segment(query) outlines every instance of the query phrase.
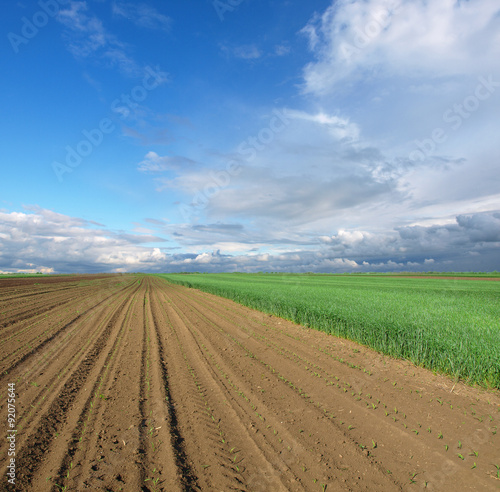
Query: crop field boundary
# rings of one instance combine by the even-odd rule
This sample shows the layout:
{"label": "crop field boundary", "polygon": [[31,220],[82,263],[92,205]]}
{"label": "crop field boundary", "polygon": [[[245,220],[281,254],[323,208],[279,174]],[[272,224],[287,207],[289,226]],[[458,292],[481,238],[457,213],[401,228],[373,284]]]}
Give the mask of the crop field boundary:
{"label": "crop field boundary", "polygon": [[397,275],[254,274],[166,274],[160,276],[167,281],[194,288],[230,299],[248,307],[363,344],[391,357],[406,359],[417,365],[448,375],[455,379],[489,388],[500,389],[500,282],[478,282],[467,277],[440,278]]}

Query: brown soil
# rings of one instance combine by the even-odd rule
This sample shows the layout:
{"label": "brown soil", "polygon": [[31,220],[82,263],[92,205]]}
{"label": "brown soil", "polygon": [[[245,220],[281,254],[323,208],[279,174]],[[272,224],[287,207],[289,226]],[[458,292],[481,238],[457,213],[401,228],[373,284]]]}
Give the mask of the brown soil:
{"label": "brown soil", "polygon": [[3,288],[17,286],[23,286],[45,284],[58,284],[64,282],[69,282],[74,283],[80,281],[85,281],[119,276],[119,274],[79,274],[81,275],[69,276],[56,276],[24,277],[2,278],[0,275],[0,290]]}
{"label": "brown soil", "polygon": [[[28,285],[0,290],[0,378],[1,433],[6,436],[7,383],[16,383],[16,486],[8,486],[6,474],[0,480],[0,490],[39,491],[147,491],[388,491],[397,490],[474,491],[499,490],[500,440],[497,431],[500,418],[500,394],[474,389],[406,363],[385,357],[362,346],[317,332],[199,291],[169,284],[160,278],[129,275],[98,278],[39,286]],[[0,458],[4,471],[7,461],[7,446],[3,439]]]}

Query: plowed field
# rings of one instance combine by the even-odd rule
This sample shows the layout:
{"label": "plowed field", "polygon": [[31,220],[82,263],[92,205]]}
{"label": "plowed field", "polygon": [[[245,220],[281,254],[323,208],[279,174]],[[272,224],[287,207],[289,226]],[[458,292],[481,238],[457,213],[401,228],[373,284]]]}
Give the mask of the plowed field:
{"label": "plowed field", "polygon": [[479,491],[500,490],[500,439],[497,432],[500,419],[499,393],[473,389],[409,364],[384,357],[362,346],[321,333],[246,308],[225,299],[169,283],[155,276],[126,275],[77,277],[58,282],[40,283],[38,279],[0,281],[0,396],[2,436],[7,436],[8,383],[15,383],[16,402],[15,485],[8,484],[6,471],[9,443],[3,438],[0,453],[3,472],[0,489],[26,491],[263,491],[386,491],[427,489],[438,491]]}

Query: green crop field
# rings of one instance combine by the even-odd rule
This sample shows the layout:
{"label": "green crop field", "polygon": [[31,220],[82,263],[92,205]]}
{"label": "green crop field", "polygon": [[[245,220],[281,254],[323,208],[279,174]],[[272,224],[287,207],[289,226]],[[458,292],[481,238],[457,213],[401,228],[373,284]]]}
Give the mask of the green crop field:
{"label": "green crop field", "polygon": [[394,357],[407,359],[417,364],[473,383],[500,389],[500,281],[414,278],[360,275],[228,274],[162,274],[166,280],[225,297],[250,307],[338,336],[353,340]]}

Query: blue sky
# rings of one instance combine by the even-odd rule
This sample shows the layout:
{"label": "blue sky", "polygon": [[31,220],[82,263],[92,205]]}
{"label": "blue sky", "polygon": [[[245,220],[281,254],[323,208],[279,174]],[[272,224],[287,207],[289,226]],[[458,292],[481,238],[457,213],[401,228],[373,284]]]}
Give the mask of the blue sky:
{"label": "blue sky", "polygon": [[67,272],[130,271],[303,271],[500,270],[500,182],[498,137],[500,101],[500,7],[496,1],[350,0],[322,1],[277,0],[136,2],[96,0],[27,0],[11,3],[0,20],[2,69],[2,146],[0,192],[0,272],[23,271]]}

